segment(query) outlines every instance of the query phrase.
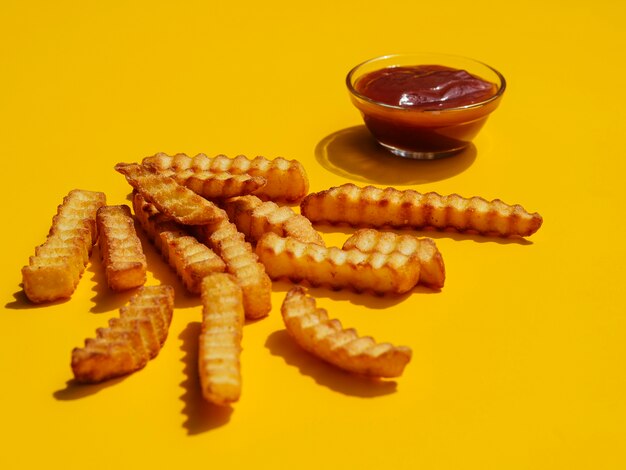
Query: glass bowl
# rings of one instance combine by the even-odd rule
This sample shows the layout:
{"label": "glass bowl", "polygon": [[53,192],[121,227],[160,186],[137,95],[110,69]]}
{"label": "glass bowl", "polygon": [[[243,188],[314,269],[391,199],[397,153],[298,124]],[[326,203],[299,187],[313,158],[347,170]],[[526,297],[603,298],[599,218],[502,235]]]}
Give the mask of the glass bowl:
{"label": "glass bowl", "polygon": [[[361,113],[365,124],[376,140],[394,154],[402,157],[418,159],[431,159],[454,155],[467,147],[478,133],[491,113],[498,107],[506,87],[505,78],[495,69],[479,61],[459,56],[430,53],[416,54],[388,55],[368,60],[354,67],[347,75],[346,82],[352,102]],[[372,99],[359,91],[359,80],[368,74],[390,68],[435,65],[465,71],[473,76],[494,85],[493,92],[479,101],[466,104],[457,102],[451,107],[442,102],[431,102],[408,107]]]}

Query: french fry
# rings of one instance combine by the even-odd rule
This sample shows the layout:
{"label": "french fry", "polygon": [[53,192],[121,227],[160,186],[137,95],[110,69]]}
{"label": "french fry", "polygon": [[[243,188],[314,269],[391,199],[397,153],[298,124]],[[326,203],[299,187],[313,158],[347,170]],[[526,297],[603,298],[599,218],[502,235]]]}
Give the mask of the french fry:
{"label": "french fry", "polygon": [[45,242],[35,249],[35,255],[29,258],[29,265],[22,268],[22,275],[24,292],[32,303],[42,303],[71,297],[83,273],[97,237],[96,211],[107,202],[104,193],[74,189],[70,191],[58,208]]}
{"label": "french fry", "polygon": [[282,304],[281,311],[284,323],[289,334],[302,348],[325,361],[347,371],[367,376],[390,378],[401,376],[412,355],[411,349],[405,346],[394,346],[388,343],[377,343],[372,337],[358,335],[355,329],[344,329],[340,321],[336,319],[330,319],[326,310],[316,307],[315,299],[307,294],[307,290],[300,285],[291,289],[287,294]]}
{"label": "french fry", "polygon": [[206,400],[219,405],[224,405],[237,401],[241,394],[242,383],[240,366],[241,342],[244,317],[242,290],[234,277],[229,274],[216,273],[206,276],[202,282],[202,292],[203,318],[199,342],[199,359],[198,364],[200,381],[203,395]]}
{"label": "french fry", "polygon": [[256,255],[242,233],[237,230],[236,226],[226,219],[216,224],[196,227],[196,236],[216,253],[226,263],[226,271],[234,276],[242,289],[245,315],[247,319],[258,319],[268,315],[271,309],[271,281],[265,271],[263,264],[259,263]]}
{"label": "french fry", "polygon": [[366,253],[377,252],[388,254],[396,252],[409,256],[415,255],[420,265],[420,278],[419,283],[437,289],[443,287],[445,280],[445,268],[442,256],[433,240],[429,238],[421,238],[408,234],[399,235],[392,232],[383,232],[373,229],[359,229],[347,240],[341,249],[346,250],[357,249]]}
{"label": "french fry", "polygon": [[174,232],[180,234],[180,236],[185,236],[189,234],[184,226],[178,223],[158,210],[155,205],[149,202],[137,191],[133,191],[132,196],[132,201],[133,209],[136,219],[150,240],[162,255],[167,262],[168,254],[161,240],[160,233],[165,232]]}
{"label": "french fry", "polygon": [[246,237],[247,241],[254,244],[267,232],[273,232],[280,236],[289,236],[308,243],[324,244],[321,236],[313,227],[308,219],[296,213],[289,207],[285,206],[281,207],[271,201],[264,202],[256,196],[250,195],[225,200],[222,205],[229,218]]}
{"label": "french fry", "polygon": [[208,199],[224,199],[253,193],[266,184],[265,178],[258,176],[253,176],[244,174],[236,175],[225,173],[217,173],[213,174],[207,173],[200,173],[189,177],[184,184],[189,188],[198,194]]}
{"label": "french fry", "polygon": [[455,194],[443,196],[433,192],[422,194],[413,190],[401,191],[391,187],[382,189],[371,186],[361,187],[350,183],[307,195],[301,203],[301,213],[314,223],[345,224],[355,227],[365,227],[378,228],[385,227],[418,229],[431,227],[442,230],[447,228],[503,237],[519,236],[526,237],[536,232],[542,224],[543,218],[537,213],[528,213],[521,205],[509,205],[499,200],[488,201],[479,197],[465,198]]}
{"label": "french fry", "polygon": [[114,167],[117,171],[124,175],[131,186],[140,193],[149,202],[153,203],[158,210],[183,225],[200,225],[215,222],[223,215],[222,211],[213,203],[195,193],[191,190],[177,183],[174,179],[149,170],[141,165],[120,163]]}
{"label": "french fry", "polygon": [[391,293],[400,294],[410,291],[418,282],[420,274],[420,264],[414,256],[410,257],[397,252],[386,254],[376,252],[368,253],[355,249],[345,251],[335,247],[325,247],[310,243],[304,243],[292,238],[283,238],[269,231],[257,244],[256,251],[270,278],[274,280],[286,278],[294,282],[306,281],[313,286],[327,286],[335,289],[350,288],[357,292],[370,291],[379,294]]}
{"label": "french fry", "polygon": [[166,340],[172,316],[174,305],[174,290],[171,286],[165,285],[157,286],[143,286],[138,291],[131,299],[127,305],[120,308],[120,316],[127,319],[132,319],[147,315],[151,318],[154,328],[157,340],[162,345]]}
{"label": "french fry", "polygon": [[170,171],[181,173],[189,169],[198,174],[206,172],[213,173],[226,172],[234,175],[247,174],[254,177],[262,177],[266,180],[266,184],[252,193],[264,200],[271,200],[276,202],[297,203],[308,193],[309,183],[304,167],[296,160],[287,160],[280,157],[270,160],[260,156],[250,159],[242,155],[232,158],[221,155],[212,158],[200,153],[194,157],[190,157],[184,154],[179,154],[172,156],[162,153],[153,156],[144,158],[142,164],[159,172]]}
{"label": "french fry", "polygon": [[108,327],[96,329],[96,337],[85,340],[85,345],[81,348],[74,348],[72,352],[71,365],[75,379],[79,382],[88,383],[96,383],[131,373],[144,367],[150,359],[156,357],[166,340],[173,310],[174,292],[172,286],[147,286],[141,288],[120,311],[119,317],[110,320]]}
{"label": "french fry", "polygon": [[133,206],[136,217],[143,229],[164,258],[176,272],[189,292],[199,294],[201,290],[201,281],[206,275],[216,272],[222,272],[227,268],[221,258],[207,246],[201,243],[180,225],[160,213],[153,204],[146,201],[140,193],[133,192]]}
{"label": "french fry", "polygon": [[253,176],[246,174],[233,174],[225,172],[196,172],[190,168],[179,172],[172,170],[164,170],[159,172],[163,175],[171,177],[180,184],[187,187],[197,194],[209,200],[219,200],[239,196],[251,194],[266,184],[266,179],[261,176]]}
{"label": "french fry", "polygon": [[103,206],[98,209],[96,220],[99,234],[99,245],[108,284],[113,291],[121,291],[141,286],[146,282],[147,261],[140,241],[137,235],[130,209],[127,205],[118,205],[116,206]]}

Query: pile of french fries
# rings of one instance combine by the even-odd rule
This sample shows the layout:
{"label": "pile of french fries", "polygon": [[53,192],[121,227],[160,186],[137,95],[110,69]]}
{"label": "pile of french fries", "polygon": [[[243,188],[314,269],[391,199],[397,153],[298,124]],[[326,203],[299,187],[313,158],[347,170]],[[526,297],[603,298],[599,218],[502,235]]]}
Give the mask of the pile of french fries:
{"label": "pile of french fries", "polygon": [[[71,297],[88,262],[94,243],[98,243],[109,288],[115,292],[138,289],[119,315],[72,353],[71,366],[77,382],[98,382],[137,371],[158,354],[165,341],[174,309],[174,289],[170,286],[145,286],[147,263],[134,223],[138,224],[190,293],[201,296],[202,314],[198,364],[203,397],[221,406],[237,401],[241,393],[240,358],[244,319],[260,319],[271,313],[272,280],[287,279],[296,284],[285,296],[280,310],[286,330],[302,349],[348,372],[375,377],[399,377],[411,358],[411,348],[378,342],[347,328],[318,307],[305,286],[320,286],[377,295],[405,295],[418,284],[441,290],[446,279],[443,258],[433,239],[384,230],[389,228],[450,230],[500,237],[526,237],[537,231],[543,222],[540,215],[501,201],[413,191],[348,184],[312,194],[304,167],[296,160],[216,156],[218,157],[156,154],[137,163],[119,163],[115,167],[132,188],[132,206],[107,206],[104,193],[73,189],[59,207],[46,240],[22,270],[24,294],[34,303],[42,303]],[[316,224],[343,224],[359,229],[340,247],[327,246],[315,228]],[[286,204],[301,204],[299,213]]]}

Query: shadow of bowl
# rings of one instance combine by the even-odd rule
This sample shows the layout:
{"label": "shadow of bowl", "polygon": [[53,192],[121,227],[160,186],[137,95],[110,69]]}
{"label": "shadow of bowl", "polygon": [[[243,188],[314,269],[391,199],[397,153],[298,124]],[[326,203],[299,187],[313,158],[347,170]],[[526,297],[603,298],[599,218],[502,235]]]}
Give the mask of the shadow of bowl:
{"label": "shadow of bowl", "polygon": [[371,184],[398,185],[412,185],[429,183],[450,178],[464,171],[471,166],[476,157],[476,147],[472,144],[467,148],[454,156],[433,160],[417,160],[402,158],[394,155],[377,143],[364,125],[360,125],[340,130],[329,135],[320,141],[315,149],[315,155],[318,162],[326,169],[342,177]]}

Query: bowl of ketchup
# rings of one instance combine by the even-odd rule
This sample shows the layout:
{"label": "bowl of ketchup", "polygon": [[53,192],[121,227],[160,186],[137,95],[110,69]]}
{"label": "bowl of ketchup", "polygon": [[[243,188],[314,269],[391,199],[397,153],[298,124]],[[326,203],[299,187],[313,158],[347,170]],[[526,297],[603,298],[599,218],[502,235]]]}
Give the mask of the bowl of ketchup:
{"label": "bowl of ketchup", "polygon": [[346,82],[352,102],[361,113],[365,124],[376,140],[383,146],[398,156],[417,159],[434,159],[459,153],[469,145],[485,123],[488,117],[498,106],[506,87],[506,80],[497,70],[481,62],[458,56],[439,54],[407,54],[383,56],[368,60],[354,67],[347,75]]}

